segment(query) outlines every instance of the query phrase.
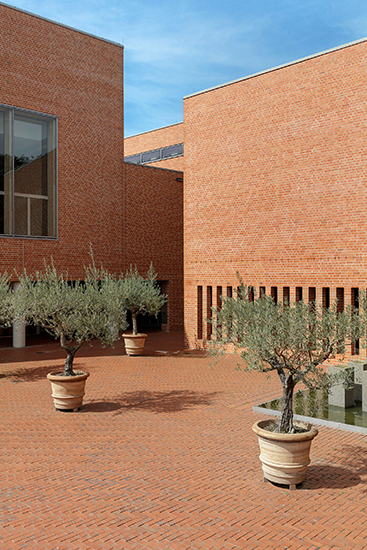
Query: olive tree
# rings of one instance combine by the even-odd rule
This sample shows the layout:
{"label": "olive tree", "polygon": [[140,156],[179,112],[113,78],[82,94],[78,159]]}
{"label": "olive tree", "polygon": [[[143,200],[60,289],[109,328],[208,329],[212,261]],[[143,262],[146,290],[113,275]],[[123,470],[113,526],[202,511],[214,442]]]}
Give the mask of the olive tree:
{"label": "olive tree", "polygon": [[46,266],[43,273],[37,272],[34,277],[25,272],[20,278],[20,288],[15,294],[15,308],[17,317],[21,319],[28,324],[38,325],[44,328],[51,335],[60,340],[60,344],[67,354],[64,370],[64,376],[74,376],[73,363],[75,354],[85,342],[89,343],[96,338],[100,340],[103,346],[113,346],[114,342],[119,336],[119,331],[127,328],[126,311],[121,300],[118,282],[115,278],[102,268],[98,269],[92,261],[92,266],[86,267],[84,281],[69,282],[66,275],[59,274],[53,264]]}
{"label": "olive tree", "polygon": [[278,430],[282,433],[290,433],[294,432],[293,415],[293,394],[296,386],[301,383],[308,388],[321,389],[329,389],[337,377],[328,375],[323,363],[338,354],[343,353],[346,342],[355,340],[359,333],[359,317],[350,309],[340,312],[336,301],[327,309],[313,303],[306,303],[302,301],[287,304],[275,303],[271,297],[263,295],[256,296],[251,288],[245,287],[240,278],[240,285],[235,297],[222,297],[222,305],[221,309],[213,308],[212,322],[215,328],[214,333],[215,339],[212,343],[212,350],[215,354],[226,351],[231,344],[233,350],[239,353],[244,362],[244,370],[256,370],[266,373],[275,371],[279,377],[283,388],[283,406]]}
{"label": "olive tree", "polygon": [[12,322],[13,318],[13,295],[7,273],[2,273],[4,274],[0,274],[0,325],[4,327],[10,326]]}
{"label": "olive tree", "polygon": [[157,316],[160,311],[167,300],[166,295],[163,295],[156,279],[157,275],[154,270],[152,263],[145,278],[139,274],[136,266],[129,269],[126,274],[121,276],[119,280],[119,284],[122,304],[125,309],[131,312],[133,328],[133,335],[138,334],[137,327],[137,318],[139,314],[145,314]]}

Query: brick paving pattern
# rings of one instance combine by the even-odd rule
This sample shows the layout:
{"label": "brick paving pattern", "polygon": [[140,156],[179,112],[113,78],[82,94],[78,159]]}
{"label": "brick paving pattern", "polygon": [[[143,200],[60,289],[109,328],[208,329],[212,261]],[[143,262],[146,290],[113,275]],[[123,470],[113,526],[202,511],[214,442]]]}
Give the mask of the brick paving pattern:
{"label": "brick paving pattern", "polygon": [[112,350],[85,346],[76,357],[76,368],[90,371],[83,409],[75,414],[54,411],[46,373],[63,365],[63,354],[56,343],[36,344],[21,350],[2,347],[0,373],[1,463],[0,550],[40,549],[45,550],[231,550],[244,549],[361,550],[367,547],[366,513],[367,509],[367,436],[321,427],[312,449],[312,462],[304,485],[294,492],[262,482],[258,445],[250,426],[263,415],[251,411],[252,405],[280,395],[278,379],[236,370],[234,357],[228,356],[215,363],[200,352],[183,350],[183,333],[153,333],[149,335],[144,357],[126,357],[122,341]]}

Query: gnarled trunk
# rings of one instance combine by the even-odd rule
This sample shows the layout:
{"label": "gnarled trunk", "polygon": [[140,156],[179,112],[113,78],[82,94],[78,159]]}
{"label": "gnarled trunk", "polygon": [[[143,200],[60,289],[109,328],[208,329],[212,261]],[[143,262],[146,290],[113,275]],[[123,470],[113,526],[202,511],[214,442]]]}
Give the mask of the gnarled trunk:
{"label": "gnarled trunk", "polygon": [[283,388],[283,405],[279,427],[279,431],[282,433],[292,433],[294,428],[293,423],[293,394],[295,385],[294,383],[293,376],[289,374],[288,376],[283,375],[282,377],[279,373],[282,382]]}
{"label": "gnarled trunk", "polygon": [[65,361],[64,372],[65,376],[74,376],[75,374],[73,370],[73,362],[75,354],[79,347],[75,347],[71,348],[71,347],[66,350],[67,352],[67,357]]}
{"label": "gnarled trunk", "polygon": [[66,350],[67,354],[67,357],[65,361],[64,372],[64,376],[75,376],[73,369],[73,365],[74,357],[76,353],[81,346],[83,342],[81,342],[75,346],[70,346],[66,339],[64,334],[62,333],[60,337],[60,344],[62,348]]}

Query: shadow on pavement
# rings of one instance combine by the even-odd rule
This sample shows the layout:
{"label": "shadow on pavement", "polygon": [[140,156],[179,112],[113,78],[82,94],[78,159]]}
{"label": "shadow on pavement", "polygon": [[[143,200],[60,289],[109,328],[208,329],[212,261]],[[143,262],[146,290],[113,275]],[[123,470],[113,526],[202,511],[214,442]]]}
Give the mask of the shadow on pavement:
{"label": "shadow on pavement", "polygon": [[117,415],[132,410],[140,410],[158,413],[172,413],[182,411],[197,406],[206,405],[210,405],[218,392],[198,392],[186,390],[170,391],[139,391],[123,393],[112,401],[101,401],[85,403],[81,412],[106,412],[115,410]]}
{"label": "shadow on pavement", "polygon": [[329,489],[342,489],[366,483],[361,478],[358,472],[354,471],[351,469],[326,464],[320,465],[314,464],[308,467],[307,476],[301,487],[308,490]]}

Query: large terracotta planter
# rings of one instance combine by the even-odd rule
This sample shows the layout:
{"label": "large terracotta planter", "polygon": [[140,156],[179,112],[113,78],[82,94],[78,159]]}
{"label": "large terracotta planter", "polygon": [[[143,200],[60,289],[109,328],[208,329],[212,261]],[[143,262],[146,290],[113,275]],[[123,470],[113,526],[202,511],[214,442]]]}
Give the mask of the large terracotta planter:
{"label": "large terracotta planter", "polygon": [[125,345],[126,354],[130,356],[137,356],[142,355],[144,348],[145,340],[148,334],[143,333],[139,333],[135,335],[131,334],[123,334]]}
{"label": "large terracotta planter", "polygon": [[252,427],[253,431],[257,434],[260,448],[260,459],[262,464],[264,479],[280,484],[287,485],[292,489],[298,484],[304,481],[307,471],[307,467],[310,462],[310,449],[312,441],[318,433],[318,429],[306,422],[296,422],[295,425],[306,429],[307,431],[301,433],[289,434],[285,434],[268,431],[265,427],[275,423],[274,420],[269,419],[256,422]]}
{"label": "large terracotta planter", "polygon": [[78,371],[75,376],[64,376],[60,373],[53,372],[48,374],[47,377],[51,382],[52,396],[54,400],[55,409],[60,410],[77,410],[82,406],[85,389],[86,380],[89,376],[89,372],[84,372]]}

